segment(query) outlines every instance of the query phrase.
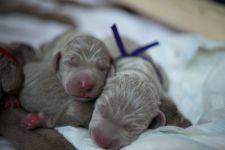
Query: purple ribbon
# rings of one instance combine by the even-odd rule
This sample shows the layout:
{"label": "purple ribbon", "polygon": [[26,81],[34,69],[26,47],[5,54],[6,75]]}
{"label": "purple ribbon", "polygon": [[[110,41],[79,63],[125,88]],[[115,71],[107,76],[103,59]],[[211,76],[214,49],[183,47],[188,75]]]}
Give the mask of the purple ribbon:
{"label": "purple ribbon", "polygon": [[117,29],[116,25],[114,24],[111,28],[113,32],[114,36],[116,42],[118,47],[121,54],[121,55],[116,58],[116,60],[117,60],[123,57],[127,57],[138,56],[140,56],[138,55],[145,51],[159,44],[159,43],[160,42],[156,41],[145,46],[140,47],[134,50],[129,54],[130,53],[127,53],[126,49],[123,44],[122,40]]}
{"label": "purple ribbon", "polygon": [[117,29],[116,25],[114,24],[111,28],[113,32],[114,36],[116,42],[118,47],[121,54],[121,55],[116,58],[115,60],[117,60],[124,57],[140,57],[148,61],[152,64],[154,69],[155,69],[156,73],[161,84],[162,86],[163,82],[162,77],[159,71],[153,62],[151,58],[147,58],[143,56],[140,56],[140,54],[148,49],[153,47],[160,44],[158,43],[160,42],[156,41],[145,46],[140,47],[132,51],[129,55],[129,52],[128,54],[124,46],[121,38]]}

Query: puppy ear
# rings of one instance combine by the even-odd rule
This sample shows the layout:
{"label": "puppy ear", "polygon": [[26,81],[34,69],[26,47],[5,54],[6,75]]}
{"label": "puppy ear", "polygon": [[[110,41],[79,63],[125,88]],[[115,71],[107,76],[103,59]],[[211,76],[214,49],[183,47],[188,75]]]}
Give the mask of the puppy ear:
{"label": "puppy ear", "polygon": [[165,126],[166,122],[166,119],[164,113],[161,111],[157,111],[155,114],[155,115],[150,123],[149,128],[151,129],[155,129],[162,126]]}
{"label": "puppy ear", "polygon": [[58,52],[54,55],[52,62],[54,71],[57,72],[59,69],[59,63],[61,58],[61,54],[62,53]]}

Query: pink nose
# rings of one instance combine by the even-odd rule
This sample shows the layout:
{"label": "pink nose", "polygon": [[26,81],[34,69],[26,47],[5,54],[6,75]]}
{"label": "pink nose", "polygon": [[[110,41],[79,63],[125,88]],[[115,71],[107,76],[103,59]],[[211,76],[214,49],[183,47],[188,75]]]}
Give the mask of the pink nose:
{"label": "pink nose", "polygon": [[92,131],[92,135],[96,143],[103,148],[107,148],[111,147],[111,146],[113,142],[111,138],[110,139],[110,135],[105,135],[105,134],[101,132],[102,131],[97,128],[96,128]]}
{"label": "pink nose", "polygon": [[84,92],[86,92],[91,91],[94,87],[95,85],[92,81],[88,80],[81,80],[79,83],[80,90]]}

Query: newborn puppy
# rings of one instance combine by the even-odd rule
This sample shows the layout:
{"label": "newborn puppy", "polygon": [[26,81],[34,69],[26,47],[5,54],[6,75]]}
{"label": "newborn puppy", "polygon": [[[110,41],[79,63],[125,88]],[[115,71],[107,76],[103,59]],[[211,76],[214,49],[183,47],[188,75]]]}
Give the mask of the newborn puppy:
{"label": "newborn puppy", "polygon": [[[165,125],[177,125],[184,127],[191,125],[189,121],[184,118],[179,112],[175,104],[171,101],[167,95],[168,85],[168,79],[163,69],[158,65],[154,63],[150,56],[149,56],[144,53],[141,56],[145,58],[137,57],[123,58],[118,60],[116,63],[116,73],[108,79],[104,89],[101,95],[97,100],[91,121],[89,126],[89,130],[92,137],[98,145],[104,148],[115,150],[119,149],[124,146],[129,144],[133,141],[147,128],[156,128]],[[128,38],[123,37],[123,41],[126,47],[130,50],[137,48],[139,45]],[[112,50],[118,49],[114,43],[112,43],[113,38],[106,38],[106,42],[111,51],[110,51],[112,55],[116,56],[115,51]]]}
{"label": "newborn puppy", "polygon": [[4,94],[5,107],[12,107],[17,106],[19,105],[18,101],[16,97],[17,97],[22,86],[23,80],[24,78],[22,68],[27,62],[35,61],[36,60],[35,53],[33,49],[33,48],[26,44],[20,43],[0,43],[0,73],[1,71],[0,78],[0,100]]}
{"label": "newborn puppy", "polygon": [[108,79],[102,94],[96,102],[95,107],[91,121],[89,126],[91,137],[95,140],[97,144],[104,148],[113,149],[118,149],[130,143],[134,140],[146,129],[147,129],[153,119],[156,121],[153,127],[156,127],[165,125],[165,117],[163,113],[159,110],[160,103],[161,87],[154,69],[151,63],[141,58],[124,58],[119,60],[116,65],[117,70],[114,76],[110,77]]}
{"label": "newborn puppy", "polygon": [[72,95],[70,96],[75,96],[77,100],[84,101],[88,101],[92,100],[97,97],[101,93],[107,74],[110,69],[112,63],[111,58],[106,47],[104,43],[98,39],[90,35],[78,34],[76,30],[70,30],[57,37],[51,44],[45,45],[44,52],[43,57],[52,57],[53,54],[53,66],[56,73],[67,94]]}
{"label": "newborn puppy", "polygon": [[[29,64],[24,67],[25,81],[20,96],[21,104],[25,110],[32,113],[25,117],[22,123],[26,128],[30,129],[42,126],[49,127],[53,127],[58,125],[57,121],[61,124],[68,125],[70,121],[74,125],[88,125],[92,112],[93,103],[88,101],[94,101],[102,91],[109,71],[110,71],[112,65],[111,58],[104,43],[94,37],[87,35],[80,35],[72,38],[61,51],[56,52],[53,57],[53,69],[48,62]],[[58,121],[61,117],[64,121]],[[88,103],[81,103],[83,102],[90,102]]]}
{"label": "newborn puppy", "polygon": [[[1,71],[0,78],[0,99],[1,99],[3,95],[3,93],[11,95],[16,95],[18,94],[22,84],[23,80],[23,76],[22,69],[20,65],[17,61],[16,59],[14,60],[13,58],[16,58],[12,55],[8,56],[7,54],[12,54],[4,48],[0,48],[0,73]],[[11,56],[13,57],[10,57]]]}
{"label": "newborn puppy", "polygon": [[92,114],[93,108],[93,102],[85,102],[87,103],[77,101],[77,98],[66,93],[62,85],[58,79],[51,65],[45,62],[39,62],[35,63],[30,63],[25,65],[24,69],[25,77],[25,81],[22,89],[20,95],[20,101],[23,108],[30,113],[22,119],[22,126],[28,129],[31,129],[39,127],[43,127],[52,128],[56,126],[68,125],[77,126],[83,126],[88,127],[89,122]]}

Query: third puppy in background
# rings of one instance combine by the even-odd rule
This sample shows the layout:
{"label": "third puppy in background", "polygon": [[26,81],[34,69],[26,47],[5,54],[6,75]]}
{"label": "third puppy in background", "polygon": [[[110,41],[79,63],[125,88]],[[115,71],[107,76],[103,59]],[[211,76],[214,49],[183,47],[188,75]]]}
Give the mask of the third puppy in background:
{"label": "third puppy in background", "polygon": [[19,43],[15,42],[11,43],[4,43],[0,42],[0,106],[2,102],[3,103],[4,103],[5,108],[12,107],[18,107],[19,105],[18,98],[17,98],[20,92],[24,80],[24,76],[22,67],[26,64],[33,61],[37,61],[36,57],[35,52],[32,47],[24,43]]}
{"label": "third puppy in background", "polygon": [[[119,59],[116,63],[116,73],[109,78],[108,79],[102,94],[96,102],[95,107],[89,127],[91,136],[99,146],[109,149],[116,150],[124,146],[129,144],[133,141],[145,130],[149,127],[155,128],[169,124],[172,125],[178,125],[185,122],[187,126],[190,124],[179,112],[173,102],[168,99],[165,93],[166,93],[168,84],[166,76],[162,69],[151,60],[150,56],[145,55],[150,61],[144,59],[140,57],[131,57]],[[130,43],[137,46],[138,45],[126,38],[125,44]],[[167,116],[171,116],[170,112],[172,113],[174,118],[169,117],[167,122]],[[112,51],[113,46],[110,47]]]}

